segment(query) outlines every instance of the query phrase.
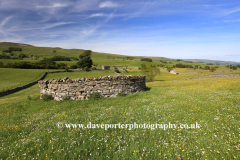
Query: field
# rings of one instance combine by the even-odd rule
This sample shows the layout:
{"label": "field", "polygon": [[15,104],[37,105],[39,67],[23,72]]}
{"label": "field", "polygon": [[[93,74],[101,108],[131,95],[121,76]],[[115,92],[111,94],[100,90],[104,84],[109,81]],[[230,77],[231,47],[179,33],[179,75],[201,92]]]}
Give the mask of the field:
{"label": "field", "polygon": [[43,74],[46,71],[42,70],[26,69],[18,69],[4,68],[0,68],[0,91],[1,91],[17,87],[17,86],[21,86],[31,82],[34,81],[38,80]]}
{"label": "field", "polygon": [[[108,98],[85,100],[44,101],[39,98],[40,89],[37,84],[15,93],[0,98],[0,145],[0,159],[174,159],[178,160],[193,159],[240,159],[240,128],[239,124],[240,118],[240,81],[239,77],[206,78],[175,81],[180,79],[189,78],[210,74],[222,74],[221,69],[226,74],[233,73],[223,65],[219,65],[219,69],[214,73],[203,70],[199,70],[176,68],[180,75],[174,75],[167,72],[165,68],[160,68],[161,74],[155,77],[154,82],[146,82],[148,90],[137,94]],[[50,70],[32,70],[22,69],[0,68],[0,89],[10,88],[19,84],[24,84],[36,80],[45,72]],[[129,71],[137,70],[141,62],[139,58],[132,60],[123,60],[117,55],[95,53],[95,63],[103,64],[111,63],[111,66],[117,66],[121,67],[127,64]],[[48,74],[45,79],[57,79],[66,77],[75,78],[117,75],[108,71],[92,71],[90,72],[67,72]],[[46,48],[41,48],[35,53],[32,46],[26,46],[25,51],[34,54],[46,53],[53,54]],[[57,48],[57,53],[66,54],[68,50]],[[138,75],[142,72],[120,73],[124,75]],[[69,50],[69,54],[77,54],[83,50]],[[155,58],[154,63],[160,64],[159,59]],[[177,63],[173,59],[171,63]],[[81,128],[82,124],[87,128]]]}
{"label": "field", "polygon": [[[147,86],[152,88],[148,91],[124,97],[110,98],[104,98],[99,100],[87,101],[50,101],[46,102],[39,99],[39,90],[36,85],[29,88],[30,93],[25,92],[25,97],[21,98],[15,93],[9,97],[3,97],[1,104],[1,143],[2,145],[0,157],[4,159],[52,159],[159,159],[214,159],[239,159],[239,150],[240,146],[239,131],[239,124],[240,114],[239,103],[240,99],[239,78],[205,78],[205,79],[178,81],[159,81],[147,83]],[[193,129],[179,128],[136,129],[128,129],[110,128],[106,130],[99,128],[93,129],[69,128],[65,127],[61,128],[56,127],[58,122],[66,124],[98,124],[138,124],[177,124],[175,125],[186,124],[190,126],[197,123],[202,127]]]}

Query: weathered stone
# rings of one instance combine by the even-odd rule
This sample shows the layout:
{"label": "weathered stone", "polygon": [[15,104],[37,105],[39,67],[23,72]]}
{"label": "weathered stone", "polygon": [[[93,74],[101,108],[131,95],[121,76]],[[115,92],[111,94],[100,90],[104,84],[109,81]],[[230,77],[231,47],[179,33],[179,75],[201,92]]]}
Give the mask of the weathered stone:
{"label": "weathered stone", "polygon": [[55,101],[56,100],[61,100],[66,97],[70,97],[72,99],[87,99],[87,97],[91,94],[95,93],[99,93],[101,97],[114,97],[119,93],[123,93],[128,94],[137,93],[141,91],[145,90],[146,86],[145,81],[145,76],[105,76],[103,77],[99,77],[75,79],[72,80],[67,77],[63,79],[49,80],[42,80],[38,81],[39,86],[41,90],[40,93],[40,97],[41,99],[44,94],[49,94],[53,96]]}

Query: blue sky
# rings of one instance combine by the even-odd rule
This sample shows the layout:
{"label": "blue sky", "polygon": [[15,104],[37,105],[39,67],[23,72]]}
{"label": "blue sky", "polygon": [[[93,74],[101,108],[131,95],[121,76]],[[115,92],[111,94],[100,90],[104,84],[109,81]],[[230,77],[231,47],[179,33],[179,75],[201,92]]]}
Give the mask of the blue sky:
{"label": "blue sky", "polygon": [[187,59],[205,59],[235,61],[240,62],[240,0],[138,0],[114,0],[110,1],[94,0],[0,0],[0,41],[17,42],[31,44],[36,46],[87,49],[100,52],[137,56],[150,56],[174,58]]}

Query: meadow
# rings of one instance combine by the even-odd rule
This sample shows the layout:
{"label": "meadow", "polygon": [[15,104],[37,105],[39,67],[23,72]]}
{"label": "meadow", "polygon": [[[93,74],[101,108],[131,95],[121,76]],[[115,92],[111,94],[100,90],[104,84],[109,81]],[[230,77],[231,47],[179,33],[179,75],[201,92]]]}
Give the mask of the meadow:
{"label": "meadow", "polygon": [[47,71],[43,70],[29,69],[20,69],[4,68],[0,68],[0,91],[6,90],[20,86],[24,85],[31,82],[38,80],[43,74],[43,73]]}
{"label": "meadow", "polygon": [[[37,84],[15,93],[0,98],[0,159],[123,159],[174,159],[178,160],[193,159],[203,160],[208,159],[240,159],[240,128],[239,124],[240,118],[240,77],[208,78],[173,81],[185,78],[190,78],[210,74],[218,74],[233,73],[223,65],[219,65],[217,71],[213,73],[205,70],[196,70],[185,68],[174,69],[183,74],[175,75],[166,72],[166,68],[160,68],[161,74],[155,77],[154,82],[146,82],[148,90],[137,94],[107,98],[86,100],[40,101],[40,90]],[[50,70],[35,70],[0,68],[0,90],[6,88],[36,80],[45,72]],[[135,71],[143,63],[138,56],[133,60],[123,60],[123,56],[93,52],[93,62],[98,64],[108,64],[112,67],[116,66],[123,72],[122,66],[128,66],[128,71]],[[84,50],[66,50],[59,48],[51,48],[24,46],[23,52],[30,54],[48,57],[54,56],[52,50],[56,50],[57,54],[77,57]],[[73,78],[106,76],[117,74],[107,71],[93,71],[89,72],[65,72],[48,74],[45,79],[57,79],[66,77]],[[156,123],[169,128],[154,127],[140,128],[94,128],[66,127],[67,124],[82,124],[86,126],[90,123],[95,124],[144,124],[150,126]],[[159,65],[162,58],[155,58],[153,62],[144,62],[150,64]],[[131,73],[119,73],[123,75],[140,75],[141,71]],[[164,58],[171,64],[179,63],[174,60]],[[2,46],[0,49],[7,49],[8,45]],[[194,65],[207,65],[199,63],[190,63]],[[175,124],[176,128],[169,126]],[[224,73],[219,72],[224,69]],[[200,71],[203,73],[196,74]]]}
{"label": "meadow", "polygon": [[[70,100],[60,101],[43,101],[39,99],[39,95],[34,95],[30,94],[26,97],[19,99],[16,97],[5,98],[9,101],[2,101],[1,106],[1,152],[0,157],[3,159],[91,159],[239,159],[239,152],[240,144],[239,133],[240,129],[239,126],[240,112],[239,105],[240,99],[239,78],[204,78],[204,79],[180,81],[159,81],[147,83],[151,90],[123,97],[109,98],[105,98],[97,100],[74,101]],[[87,125],[90,121],[93,124],[133,124],[134,122],[138,124],[170,124],[185,124],[189,125],[198,123],[202,127],[189,129],[183,128],[169,128],[165,130],[161,128],[153,129],[128,129],[110,128],[106,130],[101,128],[89,129],[58,127],[57,122],[68,124],[83,124]]]}

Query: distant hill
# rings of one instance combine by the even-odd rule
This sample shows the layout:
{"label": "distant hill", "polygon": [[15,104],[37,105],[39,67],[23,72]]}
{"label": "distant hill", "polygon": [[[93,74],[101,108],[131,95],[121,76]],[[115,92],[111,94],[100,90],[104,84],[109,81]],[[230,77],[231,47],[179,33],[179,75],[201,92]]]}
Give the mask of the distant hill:
{"label": "distant hill", "polygon": [[[181,63],[181,61],[191,63],[195,62],[196,63],[216,64],[223,65],[240,65],[240,62],[224,61],[215,60],[199,59],[174,59],[163,57],[159,57],[139,56],[135,55],[137,56],[120,55],[107,53],[93,52],[92,57],[94,59],[96,63],[103,64],[114,64],[114,66],[117,62],[118,64],[117,59],[121,59],[121,60],[127,57],[134,57],[134,59],[139,59],[139,60],[145,57],[146,58],[152,58],[155,62],[163,60],[163,61],[167,61],[172,64],[174,64],[170,62]],[[19,47],[23,48],[23,53],[27,54],[28,55],[33,55],[41,57],[39,58],[48,57],[46,58],[51,57],[57,55],[65,56],[78,57],[80,53],[81,53],[85,50],[81,49],[65,49],[58,47],[37,47],[32,45],[20,43],[6,42],[0,42],[0,53],[4,50],[8,49],[8,47],[21,46]],[[53,53],[53,50],[56,50],[57,53]],[[136,65],[140,65],[140,63],[138,64],[134,64]],[[126,61],[123,63],[127,63]],[[133,64],[131,63],[132,64],[127,64],[129,65]]]}
{"label": "distant hill", "polygon": [[0,42],[1,43],[3,44],[1,45],[6,45],[7,46],[11,45],[12,47],[12,45],[23,46],[31,46],[31,45],[20,43],[6,42]]}
{"label": "distant hill", "polygon": [[240,62],[226,61],[213,60],[201,59],[183,59],[185,60],[194,62],[207,63],[217,64],[224,65],[231,65],[229,64],[234,65],[240,65]]}

